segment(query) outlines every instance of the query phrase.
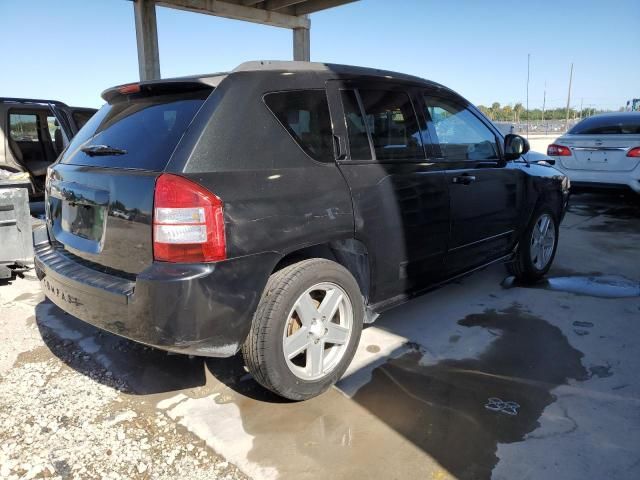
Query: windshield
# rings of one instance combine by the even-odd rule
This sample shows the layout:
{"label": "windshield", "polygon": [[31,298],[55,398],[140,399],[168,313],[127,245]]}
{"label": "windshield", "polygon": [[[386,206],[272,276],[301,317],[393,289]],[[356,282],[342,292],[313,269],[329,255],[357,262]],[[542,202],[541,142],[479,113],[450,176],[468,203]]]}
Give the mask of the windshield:
{"label": "windshield", "polygon": [[[177,144],[206,98],[210,94],[211,88],[192,92],[166,95],[144,96],[124,99],[105,105],[90,119],[74,138],[62,159],[61,163],[69,164],[139,169],[159,171],[165,168]],[[114,153],[110,154],[93,155],[87,154],[97,146],[110,147]]]}

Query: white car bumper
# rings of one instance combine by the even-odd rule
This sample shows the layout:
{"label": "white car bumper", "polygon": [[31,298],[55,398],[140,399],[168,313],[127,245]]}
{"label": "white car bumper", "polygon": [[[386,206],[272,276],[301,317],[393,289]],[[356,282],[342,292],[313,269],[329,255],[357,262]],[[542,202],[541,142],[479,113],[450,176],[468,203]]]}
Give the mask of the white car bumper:
{"label": "white car bumper", "polygon": [[568,169],[563,166],[559,158],[551,157],[556,159],[555,167],[563,173],[568,176],[572,184],[577,187],[581,186],[602,187],[628,187],[635,192],[640,194],[640,165],[631,171],[612,171],[614,172],[602,171]]}

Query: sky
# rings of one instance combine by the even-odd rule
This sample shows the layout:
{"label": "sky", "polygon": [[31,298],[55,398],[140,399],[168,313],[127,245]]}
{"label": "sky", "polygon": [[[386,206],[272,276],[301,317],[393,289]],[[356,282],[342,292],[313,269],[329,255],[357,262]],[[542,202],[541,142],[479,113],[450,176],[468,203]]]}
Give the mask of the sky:
{"label": "sky", "polygon": [[[375,67],[412,74],[444,84],[478,105],[526,103],[527,57],[530,53],[529,108],[541,108],[546,84],[546,108],[566,106],[570,64],[574,64],[572,107],[617,109],[629,99],[640,97],[640,0],[544,0],[524,2],[501,0],[364,0],[311,15],[311,60]],[[103,102],[99,94],[108,87],[138,80],[136,43],[132,1],[119,0],[0,0],[4,48],[0,73],[0,96],[53,98],[73,105],[99,107]],[[158,7],[157,11],[161,74],[167,77],[229,70],[249,59],[292,59],[292,35],[290,30]]]}

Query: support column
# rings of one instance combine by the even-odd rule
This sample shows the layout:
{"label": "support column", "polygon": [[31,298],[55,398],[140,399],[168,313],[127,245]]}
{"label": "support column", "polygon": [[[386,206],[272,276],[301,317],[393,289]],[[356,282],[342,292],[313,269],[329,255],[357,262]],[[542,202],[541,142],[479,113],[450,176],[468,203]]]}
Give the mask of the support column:
{"label": "support column", "polygon": [[294,60],[299,61],[310,61],[310,28],[293,28],[293,56]]}
{"label": "support column", "polygon": [[140,81],[160,79],[160,67],[156,15],[155,0],[134,0],[134,10],[136,34],[138,58]]}

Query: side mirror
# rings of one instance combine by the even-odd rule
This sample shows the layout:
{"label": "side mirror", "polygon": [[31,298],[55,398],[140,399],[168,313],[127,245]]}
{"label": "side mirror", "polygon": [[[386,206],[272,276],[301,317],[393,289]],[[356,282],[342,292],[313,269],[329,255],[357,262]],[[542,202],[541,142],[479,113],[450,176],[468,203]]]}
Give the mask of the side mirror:
{"label": "side mirror", "polygon": [[518,159],[521,155],[525,154],[530,150],[530,146],[528,140],[523,137],[519,135],[513,134],[507,134],[504,140],[504,144],[505,160],[514,160]]}

